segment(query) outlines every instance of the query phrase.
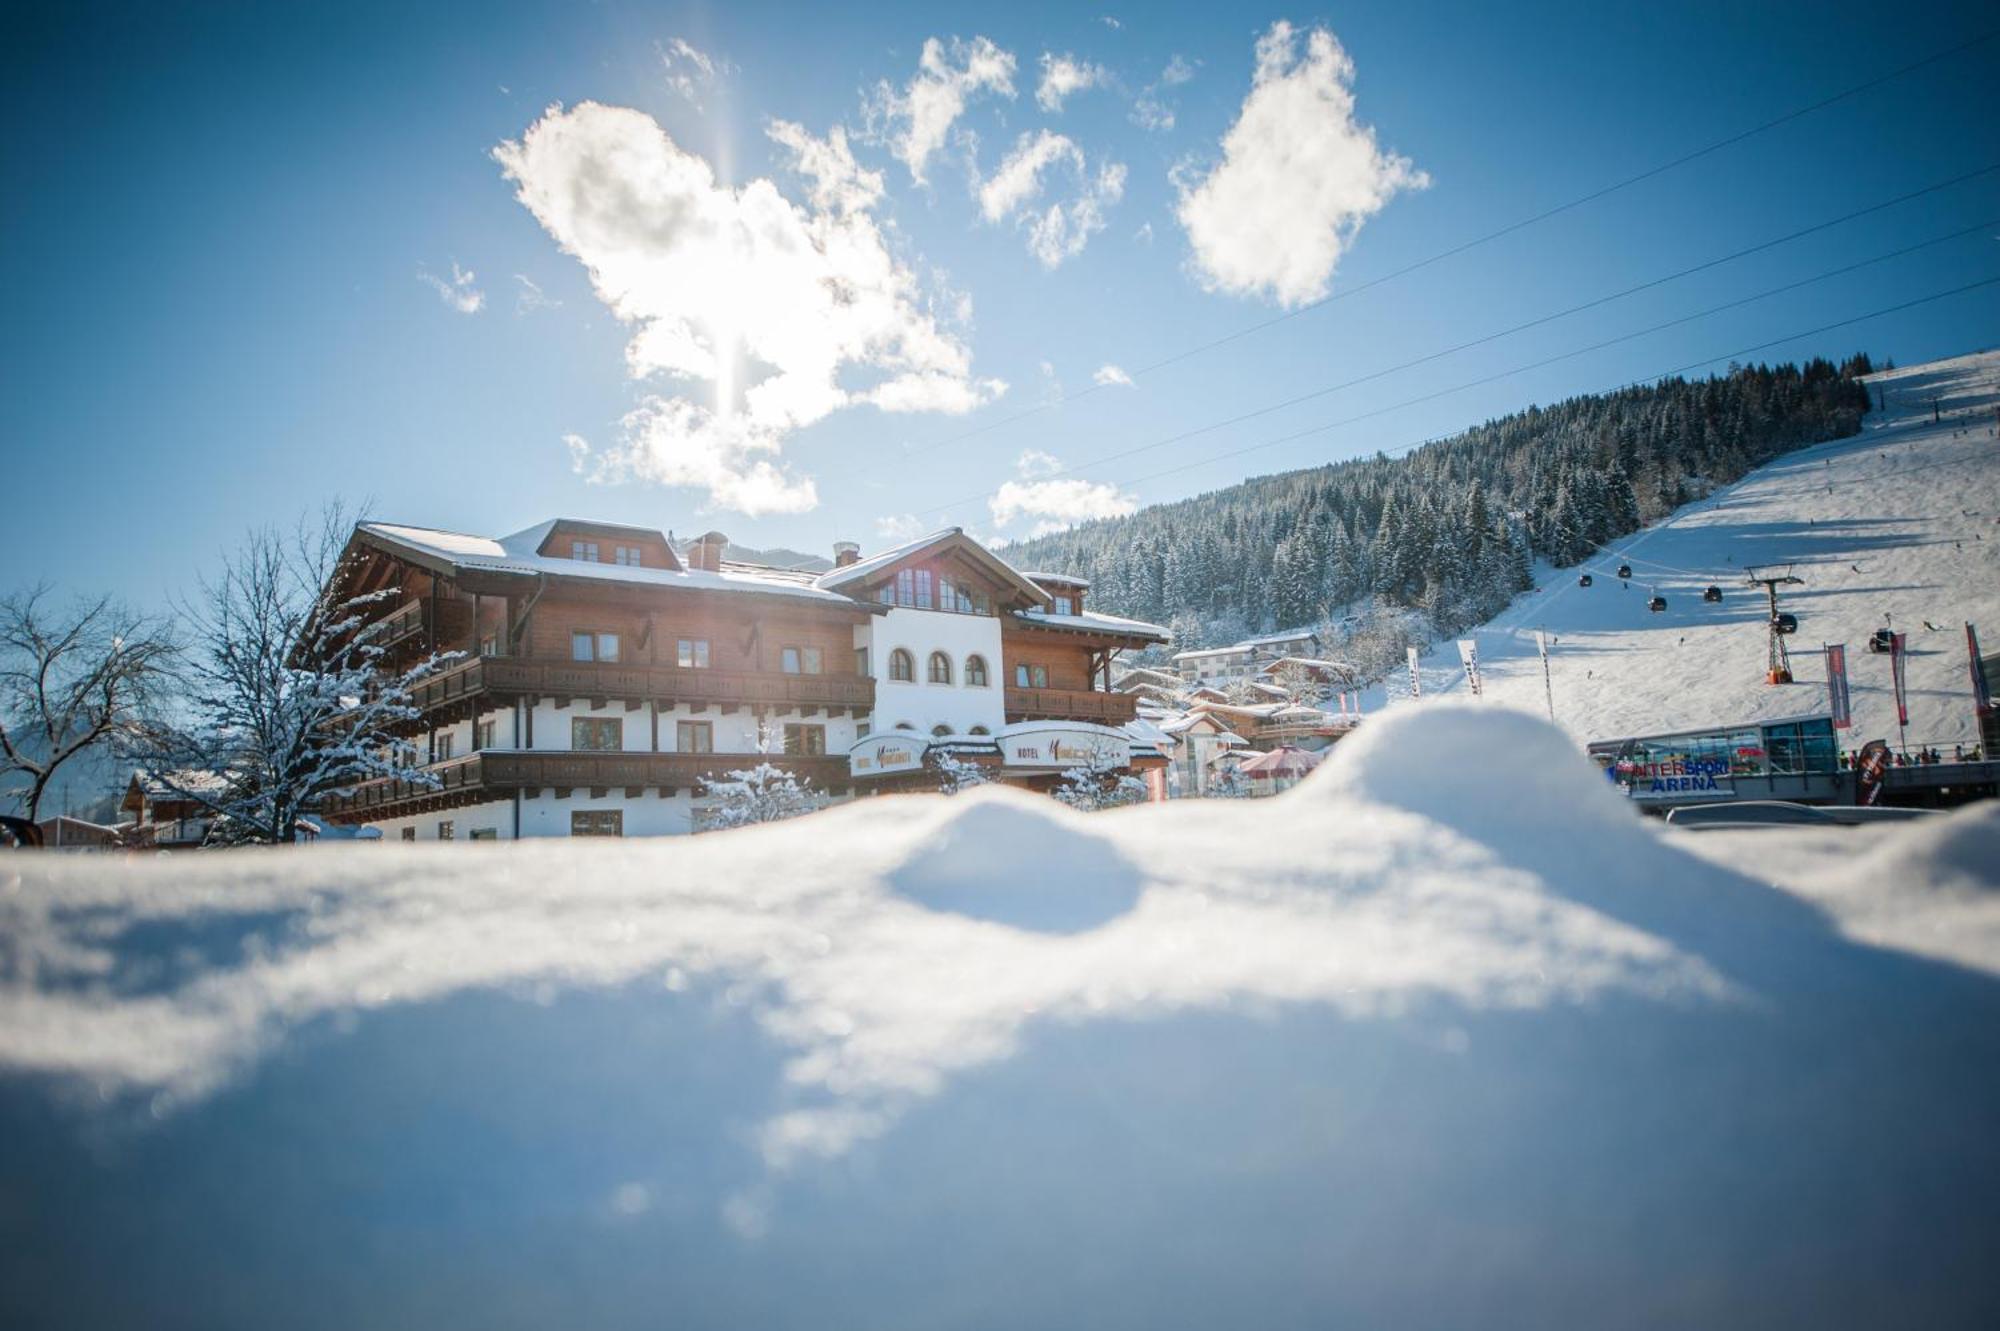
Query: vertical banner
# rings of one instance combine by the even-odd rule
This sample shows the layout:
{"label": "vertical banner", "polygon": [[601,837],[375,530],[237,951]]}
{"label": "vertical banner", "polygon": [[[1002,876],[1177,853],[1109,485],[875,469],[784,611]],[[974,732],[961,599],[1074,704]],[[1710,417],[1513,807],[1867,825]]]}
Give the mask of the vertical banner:
{"label": "vertical banner", "polygon": [[1828,703],[1833,727],[1837,730],[1849,729],[1852,725],[1850,695],[1844,644],[1824,646],[1828,686]]}
{"label": "vertical banner", "polygon": [[1483,695],[1475,640],[1463,639],[1456,642],[1469,688],[1476,698]]}
{"label": "vertical banner", "polygon": [[1874,805],[1878,801],[1884,775],[1889,765],[1890,753],[1884,740],[1871,740],[1863,747],[1856,762],[1857,782],[1857,803],[1864,805]]}
{"label": "vertical banner", "polygon": [[1908,713],[1906,691],[1906,634],[1898,632],[1892,636],[1891,660],[1893,689],[1899,725],[1906,727],[1908,723]]}
{"label": "vertical banner", "polygon": [[1535,635],[1544,676],[1546,702],[1550,720],[1554,723],[1555,717],[1553,699],[1552,678],[1549,645],[1549,637],[1545,630],[1537,628]]}
{"label": "vertical banner", "polygon": [[1981,665],[1979,646],[1974,625],[1967,621],[1965,627],[1971,682],[1976,714],[1983,717],[1994,709],[1989,684]]}
{"label": "vertical banner", "polygon": [[1406,650],[1411,689],[1410,696],[1414,698],[1420,698],[1422,694],[1421,678],[1419,664],[1419,653],[1417,647],[1411,647]]}

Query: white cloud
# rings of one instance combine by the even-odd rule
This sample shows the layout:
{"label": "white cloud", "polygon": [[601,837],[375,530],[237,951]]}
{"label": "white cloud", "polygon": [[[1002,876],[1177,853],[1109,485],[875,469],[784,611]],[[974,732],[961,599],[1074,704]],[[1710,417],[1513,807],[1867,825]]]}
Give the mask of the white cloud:
{"label": "white cloud", "polygon": [[1084,521],[1129,515],[1137,509],[1136,499],[1118,490],[1115,485],[1074,479],[1046,479],[1062,469],[1060,460],[1045,451],[1030,449],[1018,456],[1015,468],[1021,479],[1004,482],[988,502],[994,524],[1001,528],[1024,520],[1033,524],[1016,539],[1025,539],[1058,531]]}
{"label": "white cloud", "polygon": [[894,544],[904,544],[927,534],[933,529],[917,515],[912,513],[879,516],[874,523],[876,534]]}
{"label": "white cloud", "polygon": [[1055,55],[1045,51],[1040,58],[1042,73],[1036,96],[1037,103],[1044,110],[1051,113],[1059,112],[1068,96],[1111,82],[1110,72],[1102,65],[1079,60],[1071,54]]}
{"label": "white cloud", "polygon": [[473,271],[462,269],[454,260],[451,265],[452,278],[448,281],[422,269],[418,273],[419,280],[432,287],[446,305],[463,314],[472,315],[484,309],[485,295],[476,285],[476,276]]}
{"label": "white cloud", "polygon": [[1062,465],[1059,459],[1046,451],[1034,449],[1024,450],[1016,459],[1016,473],[1025,478],[1036,478],[1052,475],[1062,470]]}
{"label": "white cloud", "polygon": [[534,280],[523,274],[514,274],[515,280],[521,289],[517,292],[516,313],[523,314],[542,309],[560,308],[562,302],[546,294]]}
{"label": "white cloud", "polygon": [[1092,378],[1098,386],[1111,386],[1134,387],[1134,382],[1130,374],[1116,364],[1107,363],[1099,367]]}
{"label": "white cloud", "polygon": [[810,184],[813,207],[794,205],[766,178],[736,188],[718,185],[707,161],[677,145],[649,115],[587,102],[570,109],[553,106],[520,138],[493,151],[521,201],[563,249],[584,264],[598,298],[633,331],[625,353],[633,379],[671,384],[649,394],[624,419],[621,440],[594,457],[593,474],[602,479],[638,478],[704,490],[712,503],[751,514],[804,511],[818,502],[813,483],[783,465],[786,437],[841,408],[867,402],[887,411],[968,411],[998,396],[1005,384],[972,376],[970,349],[942,327],[918,278],[890,249],[868,206],[879,194],[879,179],[855,166],[840,134],[817,140],[792,125],[775,124],[770,132]]}
{"label": "white cloud", "polygon": [[659,49],[660,60],[670,89],[700,110],[702,106],[702,96],[717,85],[731,68],[726,61],[721,61],[694,47],[684,39],[678,37]]}
{"label": "white cloud", "polygon": [[1135,100],[1130,116],[1133,123],[1149,131],[1164,132],[1172,129],[1177,121],[1174,104],[1162,95],[1162,89],[1175,88],[1193,79],[1196,65],[1175,53],[1154,82],[1143,88]]}
{"label": "white cloud", "polygon": [[1109,28],[1115,30],[1120,29],[1122,25],[1121,21],[1116,17],[1108,15],[1104,15],[1098,20],[1103,24]]}
{"label": "white cloud", "polygon": [[[1101,163],[1093,176],[1089,171],[1084,153],[1069,137],[1044,129],[1032,134],[1024,133],[993,175],[980,185],[976,195],[985,220],[996,223],[1012,216],[1026,233],[1029,251],[1048,269],[1082,252],[1091,236],[1106,226],[1105,211],[1122,197],[1127,172],[1123,163]],[[1030,208],[1042,194],[1044,173],[1057,166],[1065,166],[1076,181],[1076,193],[1069,201]]]}
{"label": "white cloud", "polygon": [[948,44],[935,37],[925,40],[917,74],[899,91],[884,79],[864,107],[871,137],[886,144],[909,171],[913,182],[924,183],[926,163],[945,143],[952,126],[963,113],[970,98],[985,91],[1014,98],[1015,57],[981,35],[968,43],[954,36]]}
{"label": "white cloud", "polygon": [[1374,130],[1354,120],[1353,62],[1330,31],[1317,27],[1307,34],[1302,59],[1296,30],[1279,20],[1257,41],[1254,82],[1236,121],[1222,141],[1223,160],[1196,183],[1180,172],[1177,215],[1191,243],[1195,271],[1205,288],[1234,294],[1267,296],[1290,307],[1325,295],[1340,258],[1363,224],[1401,190],[1426,188],[1430,179],[1407,158],[1378,149]]}
{"label": "white cloud", "polygon": [[1134,239],[1144,244],[1150,245],[1154,239],[1154,233],[1151,221],[1146,221],[1134,232]]}

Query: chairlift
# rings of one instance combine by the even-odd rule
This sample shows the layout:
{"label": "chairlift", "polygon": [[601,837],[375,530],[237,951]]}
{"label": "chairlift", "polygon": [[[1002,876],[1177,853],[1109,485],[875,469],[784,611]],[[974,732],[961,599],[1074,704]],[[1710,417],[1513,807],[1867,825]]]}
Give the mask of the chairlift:
{"label": "chairlift", "polygon": [[1798,623],[1796,615],[1786,612],[1780,612],[1772,617],[1771,626],[1774,632],[1780,635],[1791,635],[1797,631]]}
{"label": "chairlift", "polygon": [[1578,581],[1578,586],[1585,588],[1591,587],[1593,583],[1592,575],[1588,573],[1579,574]]}
{"label": "chairlift", "polygon": [[1656,594],[1651,597],[1648,603],[1649,610],[1655,613],[1664,612],[1667,608],[1666,598]]}
{"label": "chairlift", "polygon": [[1723,599],[1722,589],[1716,585],[1711,585],[1706,588],[1703,598],[1706,603],[1720,603]]}
{"label": "chairlift", "polygon": [[1632,576],[1632,566],[1628,563],[1621,563],[1617,572],[1617,576],[1622,580],[1629,580]]}

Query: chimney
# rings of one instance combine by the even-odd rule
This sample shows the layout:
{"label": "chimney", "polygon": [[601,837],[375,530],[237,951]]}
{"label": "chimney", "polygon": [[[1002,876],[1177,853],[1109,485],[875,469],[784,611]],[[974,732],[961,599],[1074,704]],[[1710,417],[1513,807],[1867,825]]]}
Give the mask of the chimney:
{"label": "chimney", "polygon": [[833,546],[833,561],[836,568],[848,567],[858,562],[860,557],[860,549],[857,543],[849,541],[836,541]]}
{"label": "chimney", "polygon": [[717,531],[710,531],[695,539],[689,551],[690,566],[695,569],[719,573],[724,550],[728,543],[728,537]]}

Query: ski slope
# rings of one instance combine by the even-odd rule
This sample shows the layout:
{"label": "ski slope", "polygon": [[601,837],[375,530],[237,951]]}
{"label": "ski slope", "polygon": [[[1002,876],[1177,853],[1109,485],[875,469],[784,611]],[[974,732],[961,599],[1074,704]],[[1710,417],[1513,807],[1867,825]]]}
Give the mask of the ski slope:
{"label": "ski slope", "polygon": [[[1541,713],[1549,706],[1533,631],[1553,634],[1550,675],[1555,720],[1579,739],[1590,740],[1823,713],[1828,706],[1822,643],[1846,643],[1855,726],[1846,735],[1851,747],[1875,738],[1899,742],[1888,656],[1868,653],[1865,641],[1886,622],[1908,635],[1909,746],[1950,747],[1977,741],[1963,624],[1976,624],[1984,652],[2000,651],[2000,350],[1872,375],[1887,408],[1869,414],[1860,435],[1787,455],[1569,569],[1538,568],[1538,586],[1474,633],[1488,701]],[[1798,616],[1789,687],[1765,683],[1767,606],[1764,591],[1744,583],[1749,566],[1796,574],[1805,585],[1782,589],[1781,608]],[[1455,644],[1447,639],[1422,659],[1425,694],[1467,692]],[[1373,692],[1377,705],[1408,697],[1408,672],[1397,672]],[[1721,604],[1702,601],[1709,584],[1722,587]],[[1655,591],[1668,601],[1664,613],[1648,612]],[[1621,561],[1633,566],[1629,585],[1615,575]],[[1577,585],[1584,570],[1595,575],[1590,589]]]}

